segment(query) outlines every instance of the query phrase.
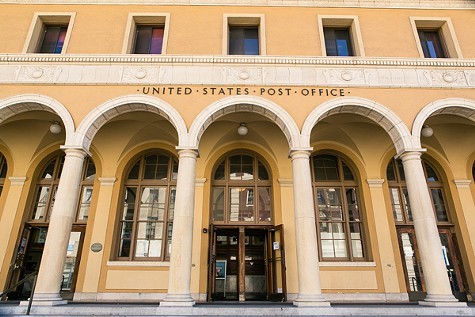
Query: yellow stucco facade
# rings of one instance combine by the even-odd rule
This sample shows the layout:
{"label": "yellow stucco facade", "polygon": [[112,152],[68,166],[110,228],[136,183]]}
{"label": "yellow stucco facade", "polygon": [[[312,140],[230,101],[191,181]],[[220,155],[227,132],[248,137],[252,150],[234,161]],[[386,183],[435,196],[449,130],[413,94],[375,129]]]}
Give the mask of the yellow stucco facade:
{"label": "yellow stucco facade", "polygon": [[[433,296],[428,302],[472,301],[475,290],[475,36],[475,5],[470,1],[454,1],[453,8],[441,1],[425,4],[387,1],[376,8],[358,1],[299,1],[294,4],[278,2],[216,1],[182,4],[175,0],[156,5],[145,1],[53,1],[0,1],[0,152],[5,163],[0,200],[0,284],[3,291],[27,274],[39,268],[39,299],[56,300],[61,297],[81,301],[161,301],[174,304],[221,300],[273,300],[271,295],[284,294],[283,300],[296,302],[355,301],[403,302]],[[168,176],[131,176],[134,167],[152,152],[170,156]],[[258,54],[229,54],[230,28],[257,31]],[[133,54],[143,26],[161,29],[161,54]],[[45,34],[60,26],[65,37],[57,53],[39,53]],[[166,188],[166,200],[131,202],[129,188],[151,191]],[[351,56],[330,56],[329,32],[341,32],[348,36],[337,40],[336,51],[344,40],[351,48]],[[427,58],[422,46],[432,44],[430,36],[438,37],[444,57]],[[220,292],[215,261],[226,258],[228,285]],[[53,158],[64,150],[67,158],[47,173]],[[22,299],[29,296],[27,289],[18,288],[8,296]],[[94,162],[94,173],[83,172],[85,157]],[[34,236],[47,229],[55,232],[55,238]],[[56,121],[62,129],[55,135],[49,128]],[[328,177],[332,161],[339,177]],[[242,136],[236,131],[243,122],[248,130]],[[213,193],[224,187],[222,202]],[[428,126],[434,131],[429,137],[421,134]],[[254,165],[253,172],[243,173],[246,164]],[[70,236],[71,230],[80,234],[74,242]],[[223,180],[216,175],[222,162]],[[234,157],[243,157],[240,164],[232,162]],[[262,164],[268,176],[260,176]],[[254,163],[242,163],[249,157]]]}

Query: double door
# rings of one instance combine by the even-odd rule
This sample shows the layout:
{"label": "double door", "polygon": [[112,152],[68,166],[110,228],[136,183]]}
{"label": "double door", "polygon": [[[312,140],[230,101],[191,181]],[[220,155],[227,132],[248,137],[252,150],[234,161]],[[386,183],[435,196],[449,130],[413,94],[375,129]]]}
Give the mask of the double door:
{"label": "double door", "polygon": [[216,227],[212,226],[210,232],[210,255],[209,260],[208,301],[282,301],[286,301],[285,258],[284,243],[282,226],[260,228],[243,226],[235,227]]}
{"label": "double door", "polygon": [[[416,301],[423,300],[426,295],[426,290],[423,270],[421,264],[418,246],[414,228],[410,227],[402,227],[397,229],[400,249],[405,275],[408,294],[411,301]],[[463,273],[456,243],[455,237],[452,233],[450,228],[439,228],[439,235],[441,243],[441,251],[443,255],[449,280],[454,296],[461,301],[467,301],[466,290],[464,283]]]}
{"label": "double door", "polygon": [[[34,226],[26,225],[21,236],[11,271],[9,287],[13,286],[19,281],[38,270],[40,266],[47,234],[48,226]],[[70,235],[61,284],[61,294],[64,299],[72,299],[75,288],[78,270],[84,237],[84,226],[74,226]],[[8,299],[15,300],[27,300],[31,295],[33,279],[32,277],[20,285],[12,292],[8,294]]]}

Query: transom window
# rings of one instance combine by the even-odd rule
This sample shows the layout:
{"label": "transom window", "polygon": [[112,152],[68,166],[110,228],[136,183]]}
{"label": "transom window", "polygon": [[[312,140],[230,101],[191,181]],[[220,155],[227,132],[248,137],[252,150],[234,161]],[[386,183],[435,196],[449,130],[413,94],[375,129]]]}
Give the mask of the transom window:
{"label": "transom window", "polygon": [[129,169],[124,185],[119,223],[119,236],[117,258],[121,260],[156,260],[161,261],[168,260],[171,253],[171,245],[176,189],[176,182],[178,170],[178,160],[170,154],[165,152],[154,152],[145,154],[137,160]]}
{"label": "transom window", "polygon": [[366,257],[364,248],[363,237],[363,225],[359,203],[357,182],[351,169],[340,157],[328,154],[312,155],[311,163],[316,211],[317,231],[319,239],[319,247],[321,260],[344,260],[349,261],[362,260]]}
{"label": "transom window", "polygon": [[[59,183],[65,158],[65,153],[59,153],[47,162],[39,177],[36,188],[34,202],[30,222],[38,223],[45,222],[49,222],[54,204],[55,198]],[[96,173],[94,163],[90,158],[86,158],[83,169],[81,187],[81,193],[78,207],[74,223],[83,223],[87,221],[92,195],[94,178]]]}
{"label": "transom window", "polygon": [[218,164],[214,171],[212,180],[211,203],[211,220],[213,223],[228,224],[242,223],[269,224],[273,221],[271,198],[272,192],[270,175],[262,160],[253,154],[240,153],[238,154],[229,154]]}
{"label": "transom window", "polygon": [[[409,200],[405,179],[403,166],[401,160],[393,160],[388,164],[387,171],[387,176],[394,219],[397,224],[412,224],[413,220]],[[423,161],[423,167],[437,222],[449,222],[449,220],[443,184],[438,174],[431,164],[424,160]]]}

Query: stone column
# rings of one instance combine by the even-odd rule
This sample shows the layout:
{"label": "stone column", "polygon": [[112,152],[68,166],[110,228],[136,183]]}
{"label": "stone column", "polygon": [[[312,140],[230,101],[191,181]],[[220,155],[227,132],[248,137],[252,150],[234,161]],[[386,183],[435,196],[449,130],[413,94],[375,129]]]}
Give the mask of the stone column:
{"label": "stone column", "polygon": [[416,236],[424,277],[427,294],[425,300],[419,302],[420,305],[435,306],[466,306],[466,303],[461,303],[453,296],[448,277],[444,260],[436,221],[424,173],[421,159],[422,149],[415,151],[409,151],[400,155],[403,164],[409,198],[413,219]]}
{"label": "stone column", "polygon": [[196,162],[198,154],[197,149],[181,148],[177,148],[179,156],[178,179],[177,178],[176,196],[173,225],[172,242],[172,249],[170,261],[169,282],[168,293],[159,306],[193,306],[195,303],[191,296],[190,290],[191,280],[192,256],[192,243],[194,210],[196,167]]}
{"label": "stone column", "polygon": [[292,166],[294,197],[294,205],[297,260],[298,278],[299,292],[297,298],[293,303],[296,306],[330,306],[330,303],[324,299],[321,293],[319,264],[318,255],[318,250],[315,221],[315,212],[313,194],[310,165],[309,160],[311,148],[303,149],[292,149],[290,155]]}
{"label": "stone column", "polygon": [[34,305],[46,305],[48,306],[66,304],[68,302],[60,297],[60,290],[64,266],[72,225],[76,215],[78,200],[80,192],[79,189],[82,175],[84,159],[87,153],[83,149],[75,148],[64,148],[66,155],[64,164],[57,192],[54,206],[52,211],[40,267],[36,287],[33,298]]}

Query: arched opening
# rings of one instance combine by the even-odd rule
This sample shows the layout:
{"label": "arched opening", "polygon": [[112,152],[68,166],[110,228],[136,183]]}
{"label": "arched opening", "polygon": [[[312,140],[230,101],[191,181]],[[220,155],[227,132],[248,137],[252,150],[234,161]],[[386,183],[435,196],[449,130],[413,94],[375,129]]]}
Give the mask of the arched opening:
{"label": "arched opening", "polygon": [[[29,215],[25,217],[22,233],[19,238],[17,250],[15,256],[15,263],[10,280],[10,286],[38,270],[40,266],[51,216],[66,154],[59,152],[47,160],[39,174],[33,187],[32,198],[32,203],[28,211]],[[61,296],[65,299],[72,299],[75,289],[87,221],[92,198],[93,186],[96,171],[93,161],[87,157],[83,167],[79,201],[69,240],[61,284]],[[24,300],[29,298],[31,294],[32,281],[31,278],[7,295],[9,299],[17,299]]]}
{"label": "arched opening", "polygon": [[[426,289],[416,237],[412,215],[405,178],[403,166],[401,160],[393,160],[388,164],[387,171],[387,177],[389,188],[394,220],[398,237],[399,247],[405,275],[406,287],[411,301],[424,300],[426,293]],[[465,279],[461,265],[453,219],[450,214],[449,206],[445,192],[444,184],[436,168],[425,159],[423,159],[423,166],[427,184],[442,246],[442,251],[450,283],[454,296],[460,300],[467,301]]]}
{"label": "arched opening", "polygon": [[272,183],[272,176],[266,162],[255,153],[244,150],[237,150],[227,154],[218,161],[212,173],[211,188],[210,217],[211,228],[210,241],[210,258],[208,292],[208,300],[213,301],[225,300],[238,301],[261,300],[285,300],[285,278],[283,236],[282,226],[274,226]]}

